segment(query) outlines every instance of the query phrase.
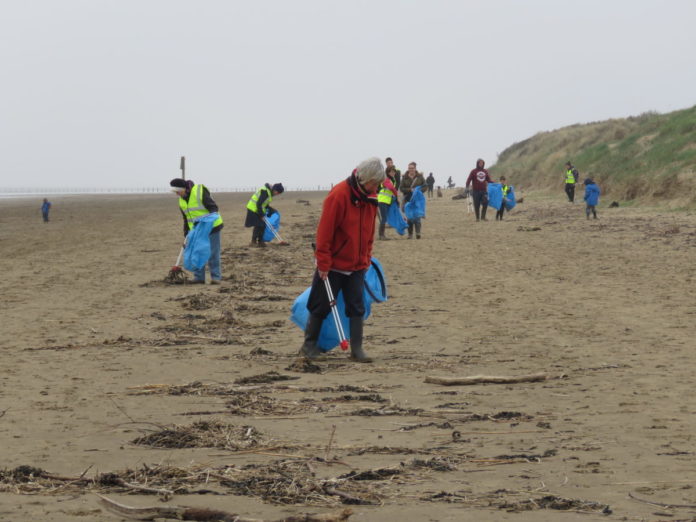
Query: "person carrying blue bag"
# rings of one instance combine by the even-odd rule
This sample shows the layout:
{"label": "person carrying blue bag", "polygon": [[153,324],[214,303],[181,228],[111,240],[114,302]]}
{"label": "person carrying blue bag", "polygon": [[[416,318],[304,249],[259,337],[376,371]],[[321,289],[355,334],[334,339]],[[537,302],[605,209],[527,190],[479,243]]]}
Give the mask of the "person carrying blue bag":
{"label": "person carrying blue bag", "polygon": [[[404,196],[403,205],[404,210],[406,205],[409,201],[415,192],[420,192],[427,189],[425,179],[422,174],[416,170],[417,165],[416,162],[409,163],[407,172],[403,176],[400,189]],[[409,219],[407,214],[408,234],[408,239],[412,239],[415,227],[416,238],[420,240],[421,232],[421,223],[420,218]],[[419,188],[421,190],[415,190]]]}
{"label": "person carrying blue bag", "polygon": [[258,189],[251,197],[247,204],[247,214],[245,220],[245,228],[253,227],[252,233],[251,246],[265,247],[266,243],[263,236],[266,229],[266,225],[264,218],[268,213],[276,212],[270,205],[274,197],[284,193],[284,188],[281,183],[277,183],[272,186],[267,183]]}
{"label": "person carrying blue bag", "polygon": [[[501,204],[496,213],[496,220],[503,220],[503,217],[505,210],[509,210],[508,205],[508,196],[512,189],[512,187],[506,183],[506,178],[501,175],[499,184],[500,182],[502,196],[502,200]],[[513,194],[513,202],[514,200],[514,192]]]}
{"label": "person carrying blue bag", "polygon": [[[385,233],[387,224],[394,226],[389,220],[391,206],[395,201],[398,207],[398,193],[395,184],[395,167],[391,166],[385,170],[386,176],[378,191],[378,205],[380,222],[378,240],[388,240]],[[400,235],[403,235],[403,230],[399,231],[399,227],[395,227]],[[392,219],[394,219],[392,214]]]}
{"label": "person carrying blue bag", "polygon": [[[192,181],[181,178],[173,178],[170,183],[171,190],[179,196],[179,205],[184,221],[184,235],[187,236],[193,229],[195,223],[205,216],[212,214],[218,214],[211,224],[209,235],[210,253],[207,263],[210,272],[211,284],[219,284],[222,278],[220,256],[221,246],[221,231],[223,227],[223,221],[218,211],[218,206],[212,198],[207,187],[201,184],[196,184]],[[201,268],[193,270],[193,284],[205,284],[205,263]]]}
{"label": "person carrying blue bag", "polygon": [[425,217],[426,200],[423,191],[427,189],[427,185],[421,185],[412,190],[411,195],[409,199],[404,206],[404,212],[407,219],[409,234],[409,239],[412,237],[414,226],[416,231],[416,239],[421,239],[421,219]]}
{"label": "person carrying blue bag", "polygon": [[315,359],[323,355],[317,344],[324,320],[331,311],[331,304],[325,285],[327,279],[334,296],[342,294],[345,305],[345,314],[349,319],[350,356],[352,360],[363,363],[373,362],[363,349],[363,326],[365,310],[364,293],[365,270],[370,267],[378,205],[376,192],[386,176],[380,158],[373,157],[361,162],[346,180],[335,185],[324,201],[321,215],[317,229],[315,255],[316,267],[306,307],[310,315],[304,328],[304,340],[299,353],[309,359]]}

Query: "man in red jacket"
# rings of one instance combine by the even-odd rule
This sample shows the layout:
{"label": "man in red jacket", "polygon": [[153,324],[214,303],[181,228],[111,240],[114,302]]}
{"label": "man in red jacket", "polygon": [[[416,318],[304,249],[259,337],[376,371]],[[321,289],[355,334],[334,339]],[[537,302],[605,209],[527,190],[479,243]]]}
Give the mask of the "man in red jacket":
{"label": "man in red jacket", "polygon": [[350,336],[351,358],[359,362],[373,362],[362,349],[364,306],[363,297],[364,275],[371,262],[377,204],[377,189],[384,180],[385,172],[380,160],[375,157],[363,161],[344,182],[337,184],[325,199],[317,231],[315,256],[317,266],[307,304],[310,313],[305,330],[305,338],[300,353],[311,360],[323,354],[316,345],[324,318],[330,313],[330,306],[324,283],[327,278],[335,296],[342,290],[346,313],[350,322]]}

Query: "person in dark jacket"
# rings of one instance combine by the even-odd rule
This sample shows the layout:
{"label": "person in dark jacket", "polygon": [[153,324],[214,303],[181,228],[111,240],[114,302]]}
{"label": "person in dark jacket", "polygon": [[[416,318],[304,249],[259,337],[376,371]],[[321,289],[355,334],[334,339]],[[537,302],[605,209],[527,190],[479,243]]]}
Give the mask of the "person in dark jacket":
{"label": "person in dark jacket", "polygon": [[317,265],[307,303],[309,315],[305,330],[304,342],[299,353],[309,359],[315,359],[323,354],[316,345],[324,319],[331,311],[324,281],[328,280],[335,297],[342,290],[346,314],[349,318],[351,359],[360,362],[372,362],[363,349],[363,321],[365,310],[363,295],[365,271],[369,268],[374,240],[374,231],[378,205],[376,191],[385,178],[385,171],[379,158],[373,157],[362,162],[345,181],[336,185],[325,199],[317,230],[315,257]]}
{"label": "person in dark jacket", "polygon": [[431,171],[426,179],[427,189],[427,194],[428,198],[432,198],[433,196],[434,191],[435,179],[432,172]]}
{"label": "person in dark jacket", "polygon": [[[196,184],[192,181],[179,178],[173,178],[170,183],[171,190],[179,196],[179,206],[183,216],[184,236],[195,226],[195,220],[211,213],[219,213],[217,205],[210,195],[209,190],[203,184]],[[220,257],[221,249],[221,231],[223,227],[223,220],[220,216],[214,223],[210,235],[211,254],[208,264],[211,280],[211,284],[220,284],[222,278]],[[194,277],[192,283],[197,284],[205,284],[205,266],[193,273]]]}
{"label": "person in dark jacket", "polygon": [[490,177],[488,172],[484,167],[486,162],[482,159],[477,159],[476,168],[471,171],[466,182],[466,190],[472,185],[472,197],[476,219],[476,221],[482,220],[486,222],[486,214],[488,203],[488,197],[487,193],[488,183],[493,181]]}
{"label": "person in dark jacket", "polygon": [[261,247],[266,247],[263,237],[266,225],[263,218],[276,212],[270,205],[274,196],[280,195],[284,192],[284,188],[281,183],[277,183],[272,186],[267,183],[263,187],[259,188],[250,199],[247,205],[247,213],[245,223],[245,227],[253,227],[251,245]]}
{"label": "person in dark jacket", "polygon": [[44,198],[42,204],[41,209],[43,220],[46,224],[49,220],[49,212],[51,207],[51,203],[47,200],[49,199]]}
{"label": "person in dark jacket", "polygon": [[[422,173],[416,170],[417,165],[414,161],[408,164],[408,168],[401,181],[400,190],[403,194],[402,207],[402,211],[405,206],[410,200],[413,194],[413,191],[420,187],[421,192],[426,188],[425,179]],[[413,220],[407,218],[408,230],[408,239],[412,239],[414,230],[415,229],[417,239],[421,239],[421,217]]]}
{"label": "person in dark jacket", "polygon": [[599,202],[600,193],[601,193],[599,186],[590,178],[586,178],[584,181],[585,189],[584,201],[586,202],[586,216],[588,220],[590,217],[590,213],[592,213],[594,219],[597,219],[597,215],[596,208]]}

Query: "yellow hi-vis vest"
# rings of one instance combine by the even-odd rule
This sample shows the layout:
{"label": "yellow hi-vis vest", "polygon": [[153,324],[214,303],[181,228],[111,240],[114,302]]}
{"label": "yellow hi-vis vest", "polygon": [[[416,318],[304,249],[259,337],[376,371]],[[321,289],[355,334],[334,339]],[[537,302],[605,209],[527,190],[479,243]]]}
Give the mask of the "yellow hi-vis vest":
{"label": "yellow hi-vis vest", "polygon": [[510,186],[508,185],[503,185],[502,188],[502,192],[503,196],[506,196],[508,193],[510,189]]}
{"label": "yellow hi-vis vest", "polygon": [[263,186],[252,196],[247,205],[247,209],[248,209],[257,214],[259,211],[257,203],[260,197],[262,191],[267,191],[268,195],[266,199],[262,204],[262,210],[264,215],[266,214],[267,208],[270,204],[272,200],[272,190],[265,186]]}
{"label": "yellow hi-vis vest", "polygon": [[[180,197],[179,200],[179,205],[181,210],[185,214],[189,230],[193,228],[195,220],[210,213],[203,205],[203,193],[204,185],[200,184],[196,184],[192,188],[189,196],[188,201]],[[213,224],[213,227],[217,227],[223,223],[221,215]]]}
{"label": "yellow hi-vis vest", "polygon": [[574,174],[572,169],[568,169],[566,173],[566,178],[565,183],[568,184],[575,184],[576,182]]}
{"label": "yellow hi-vis vest", "polygon": [[392,201],[393,194],[391,190],[390,190],[381,183],[377,198],[379,203],[384,203],[390,205]]}

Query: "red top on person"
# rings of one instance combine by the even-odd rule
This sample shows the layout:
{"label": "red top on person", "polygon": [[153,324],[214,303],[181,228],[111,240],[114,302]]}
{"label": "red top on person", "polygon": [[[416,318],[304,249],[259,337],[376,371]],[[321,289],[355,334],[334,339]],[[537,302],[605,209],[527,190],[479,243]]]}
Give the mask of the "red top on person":
{"label": "red top on person", "polygon": [[476,168],[471,171],[466,182],[466,189],[473,183],[473,190],[478,191],[487,191],[487,184],[493,182],[489,175],[488,171],[484,167],[485,161],[478,158]]}
{"label": "red top on person", "polygon": [[333,188],[323,203],[323,208],[316,235],[316,253],[317,269],[321,272],[332,270],[352,272],[366,269],[370,266],[374,235],[375,220],[377,211],[377,192],[368,193],[358,181],[354,170],[350,177]]}

